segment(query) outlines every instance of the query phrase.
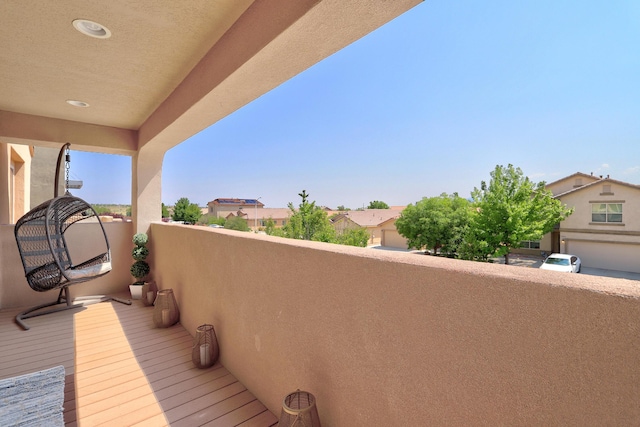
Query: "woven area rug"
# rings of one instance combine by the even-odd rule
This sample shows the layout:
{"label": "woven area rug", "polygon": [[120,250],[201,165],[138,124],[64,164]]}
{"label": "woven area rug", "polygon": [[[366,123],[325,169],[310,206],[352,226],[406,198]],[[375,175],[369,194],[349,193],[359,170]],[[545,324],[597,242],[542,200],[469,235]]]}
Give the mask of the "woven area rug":
{"label": "woven area rug", "polygon": [[0,380],[0,426],[64,426],[63,411],[65,379],[65,370],[63,366],[58,366],[46,370],[11,378]]}

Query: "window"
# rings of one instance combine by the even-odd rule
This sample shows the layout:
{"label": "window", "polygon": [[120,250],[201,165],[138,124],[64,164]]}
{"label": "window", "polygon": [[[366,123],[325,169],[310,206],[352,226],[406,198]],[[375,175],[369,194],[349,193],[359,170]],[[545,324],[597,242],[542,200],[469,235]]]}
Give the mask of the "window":
{"label": "window", "polygon": [[622,203],[593,203],[592,206],[592,222],[605,223],[622,223]]}
{"label": "window", "polygon": [[286,220],[282,220],[282,226],[285,226],[287,221]]}
{"label": "window", "polygon": [[521,242],[521,248],[532,249],[540,249],[540,241],[538,240],[534,241],[525,241]]}

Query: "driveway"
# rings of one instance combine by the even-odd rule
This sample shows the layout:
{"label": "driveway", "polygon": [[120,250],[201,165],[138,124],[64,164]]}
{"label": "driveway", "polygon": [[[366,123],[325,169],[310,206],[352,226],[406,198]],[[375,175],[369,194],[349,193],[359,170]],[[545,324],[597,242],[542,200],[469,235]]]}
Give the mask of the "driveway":
{"label": "driveway", "polygon": [[[584,267],[581,268],[581,274],[608,277],[621,278],[640,281],[640,273],[627,272],[621,271]],[[542,263],[542,257],[531,256],[515,254],[510,254],[509,258],[510,260],[510,265],[520,266],[534,268],[539,268]],[[504,257],[494,259],[494,262],[499,263],[504,263]]]}
{"label": "driveway", "polygon": [[[640,273],[627,272],[621,271],[593,268],[585,267],[581,267],[581,274],[606,277],[621,278],[640,281]],[[543,260],[540,256],[536,257],[536,256],[516,254],[509,254],[510,265],[533,268],[539,268]],[[385,247],[378,245],[369,246],[369,248],[380,250],[387,250],[412,253],[417,254],[424,254],[424,251],[409,250],[389,247]],[[504,257],[502,257],[493,259],[494,263],[504,264]]]}

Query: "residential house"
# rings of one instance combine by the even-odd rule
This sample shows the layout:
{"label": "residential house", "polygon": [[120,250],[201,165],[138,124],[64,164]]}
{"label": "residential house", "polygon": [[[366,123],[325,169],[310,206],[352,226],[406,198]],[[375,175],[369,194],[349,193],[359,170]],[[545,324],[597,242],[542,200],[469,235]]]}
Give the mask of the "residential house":
{"label": "residential house", "polygon": [[581,258],[583,266],[587,267],[636,272],[640,272],[640,207],[640,186],[613,179],[608,176],[597,176],[577,173],[546,185],[556,198],[569,207],[574,208],[574,213],[560,223],[559,227],[547,236],[552,247],[546,246],[549,250],[575,254]]}
{"label": "residential house", "polygon": [[[351,229],[359,227],[366,228],[370,235],[369,245],[395,246],[403,243],[392,235],[397,234],[395,227],[395,220],[399,217],[403,207],[396,207],[396,209],[370,209],[340,212],[332,218],[332,223],[337,233],[340,233],[347,229]],[[406,249],[406,241],[402,248]]]}
{"label": "residential house", "polygon": [[[180,324],[168,329],[150,328],[152,308],[104,303],[33,319],[34,327],[30,332],[17,331],[11,317],[18,308],[50,302],[51,294],[32,291],[26,283],[11,224],[0,223],[0,379],[63,364],[67,373],[70,425],[199,425],[203,424],[273,426],[285,395],[300,388],[314,393],[323,426],[465,425],[635,425],[639,417],[640,356],[640,289],[632,281],[576,275],[345,246],[160,222],[164,153],[289,79],[419,4],[418,0],[324,0],[270,1],[232,0],[181,2],[81,2],[61,0],[53,2],[4,1],[0,15],[0,38],[3,42],[0,78],[0,142],[28,147],[59,147],[68,140],[73,149],[129,156],[132,162],[132,222],[105,223],[112,255],[112,271],[99,279],[74,286],[72,296],[128,292],[132,234],[149,232],[151,275],[160,289],[172,288],[180,309]],[[216,325],[221,367],[200,372],[191,366],[192,333],[205,322]],[[11,152],[2,153],[2,204],[7,200]],[[110,33],[93,23],[79,23],[92,37],[78,33],[71,23],[81,16],[109,27]],[[81,234],[69,236],[68,244],[90,249],[94,242]],[[622,192],[611,183],[616,199]]]}
{"label": "residential house", "polygon": [[216,217],[227,217],[231,213],[236,213],[240,210],[247,211],[250,209],[261,209],[265,206],[257,199],[222,198],[218,198],[207,203],[207,214]]}

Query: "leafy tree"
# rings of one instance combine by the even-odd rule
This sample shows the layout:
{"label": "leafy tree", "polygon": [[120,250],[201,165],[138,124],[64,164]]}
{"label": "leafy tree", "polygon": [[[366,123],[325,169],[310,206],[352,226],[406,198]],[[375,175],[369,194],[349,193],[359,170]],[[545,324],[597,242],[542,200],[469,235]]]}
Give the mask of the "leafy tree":
{"label": "leafy tree", "polygon": [[249,231],[250,229],[245,219],[239,216],[235,216],[225,220],[224,228],[233,230],[244,231]]}
{"label": "leafy tree", "polygon": [[472,198],[477,208],[477,214],[473,217],[470,236],[472,245],[484,247],[484,251],[494,256],[504,256],[505,264],[509,264],[509,255],[511,248],[519,246],[521,241],[530,240],[539,240],[545,234],[551,231],[555,225],[568,217],[573,211],[554,198],[551,192],[545,188],[545,182],[534,183],[524,176],[522,170],[509,164],[506,168],[498,164],[491,174],[491,179],[488,185],[482,180],[480,188],[474,188]]}
{"label": "leafy tree", "polygon": [[276,224],[272,217],[270,217],[266,220],[265,225],[265,233],[268,235],[275,235],[277,229]]}
{"label": "leafy tree", "polygon": [[101,205],[92,205],[93,209],[95,210],[98,215],[105,215],[111,213],[111,211],[108,207]]}
{"label": "leafy tree", "polygon": [[191,204],[188,198],[180,198],[176,203],[174,207],[174,211],[172,217],[173,221],[184,221],[185,223],[194,224],[197,222],[201,215],[201,211],[200,207],[196,204]]}
{"label": "leafy tree", "polygon": [[371,201],[367,209],[389,209],[389,205],[382,201],[376,201],[378,200],[374,201]]}
{"label": "leafy tree", "polygon": [[167,218],[171,215],[168,209],[163,202],[161,205],[162,212],[161,214],[162,218]]}
{"label": "leafy tree", "polygon": [[345,229],[342,233],[337,235],[335,242],[339,244],[346,245],[362,247],[366,247],[369,241],[370,235],[366,228],[362,227],[355,228],[349,228]]}
{"label": "leafy tree", "polygon": [[281,228],[276,227],[275,220],[274,222],[273,218],[269,217],[266,221],[265,226],[265,230],[266,234],[274,236],[283,237],[285,237],[285,233],[283,229]]}
{"label": "leafy tree", "polygon": [[223,217],[218,217],[214,215],[207,214],[203,214],[200,218],[199,217],[198,224],[205,225],[217,224],[218,225],[224,226],[225,222],[225,218]]}
{"label": "leafy tree", "polygon": [[350,211],[351,209],[346,207],[343,205],[339,205],[337,208],[338,211]]}
{"label": "leafy tree", "polygon": [[444,193],[438,197],[424,198],[415,204],[409,204],[403,211],[395,223],[398,232],[407,239],[409,248],[414,248],[419,250],[423,248],[430,249],[435,255],[439,249],[441,253],[452,254],[456,253],[468,229],[472,211],[469,201],[460,197],[455,193],[451,195]]}
{"label": "leafy tree", "polygon": [[335,231],[330,222],[325,211],[321,208],[315,205],[315,202],[308,202],[308,195],[304,189],[299,195],[303,199],[297,210],[291,202],[287,205],[292,213],[287,223],[283,228],[284,236],[287,237],[297,239],[330,242],[334,241],[335,237]]}

